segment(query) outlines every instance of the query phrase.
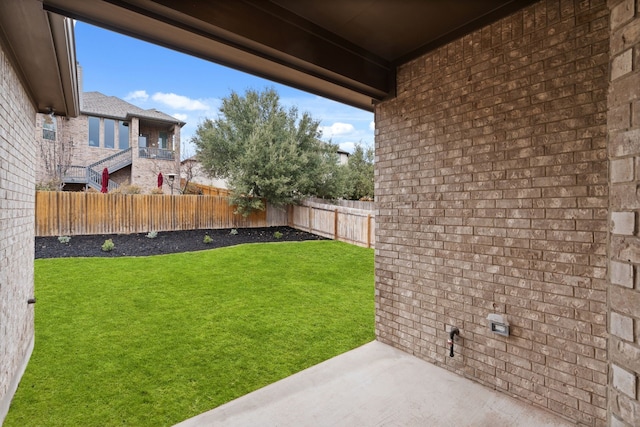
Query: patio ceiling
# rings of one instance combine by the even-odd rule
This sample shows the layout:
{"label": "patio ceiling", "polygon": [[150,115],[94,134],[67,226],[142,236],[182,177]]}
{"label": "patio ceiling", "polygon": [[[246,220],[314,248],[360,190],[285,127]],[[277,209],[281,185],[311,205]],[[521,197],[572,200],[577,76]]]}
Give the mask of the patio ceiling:
{"label": "patio ceiling", "polygon": [[530,4],[533,0],[222,0],[196,1],[172,0],[42,0],[45,9],[139,38],[365,109],[372,110],[372,103],[394,95],[396,66],[449,41]]}
{"label": "patio ceiling", "polygon": [[56,111],[73,113],[75,107],[71,101],[74,90],[70,81],[75,74],[75,53],[73,49],[73,33],[63,23],[62,15],[74,18],[326,97],[370,111],[375,102],[395,96],[395,67],[403,63],[530,4],[536,0],[218,0],[196,1],[174,0],[1,0],[0,5],[0,39],[4,38],[17,60],[40,111],[54,104]]}

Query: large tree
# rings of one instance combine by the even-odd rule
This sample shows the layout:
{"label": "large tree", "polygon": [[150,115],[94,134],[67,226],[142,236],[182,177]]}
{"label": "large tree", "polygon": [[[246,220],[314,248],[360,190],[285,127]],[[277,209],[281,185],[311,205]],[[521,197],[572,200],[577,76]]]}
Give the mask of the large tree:
{"label": "large tree", "polygon": [[211,177],[226,179],[232,194],[231,201],[244,216],[256,210],[264,209],[263,199],[278,206],[294,203],[307,196],[340,197],[344,195],[344,175],[337,162],[336,147],[320,140],[319,122],[313,119],[306,112],[300,116],[296,108],[286,109],[280,105],[278,93],[271,88],[261,92],[249,90],[242,96],[235,92],[223,99],[218,118],[205,120],[198,126],[193,141],[197,148],[197,156]]}
{"label": "large tree", "polygon": [[349,174],[349,182],[351,186],[349,194],[349,198],[356,200],[373,200],[374,194],[374,150],[370,147],[365,148],[360,144],[356,144],[354,152],[350,155],[348,164]]}

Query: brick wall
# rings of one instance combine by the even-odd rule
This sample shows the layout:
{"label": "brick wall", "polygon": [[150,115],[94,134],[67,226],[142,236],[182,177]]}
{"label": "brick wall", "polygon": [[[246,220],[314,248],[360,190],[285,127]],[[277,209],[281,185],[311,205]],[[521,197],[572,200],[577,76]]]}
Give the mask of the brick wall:
{"label": "brick wall", "polygon": [[[607,317],[608,177],[606,120],[609,55],[609,13],[605,0],[579,1],[545,0],[399,67],[397,97],[376,106],[376,196],[378,209],[376,239],[376,322],[378,339],[457,373],[586,425],[603,425],[607,418]],[[505,316],[511,325],[511,337],[502,337],[489,331],[486,318],[491,312]],[[453,358],[448,357],[447,340],[450,326],[461,329]],[[628,267],[621,267],[621,279],[628,282]]]}
{"label": "brick wall", "polygon": [[[158,139],[160,131],[164,131],[168,132],[169,140],[169,148],[175,150],[175,157],[174,161],[142,158],[138,158],[136,153],[134,153],[134,162],[132,166],[132,182],[147,190],[157,188],[157,179],[158,173],[162,173],[164,177],[163,192],[168,195],[171,191],[167,177],[170,173],[176,174],[179,178],[180,172],[180,128],[176,126],[176,134],[173,141],[171,131],[166,127],[152,127],[148,125],[140,125],[140,133],[149,135],[149,139],[147,142],[149,147],[158,147]],[[174,185],[174,194],[177,194],[179,187],[178,177]]]}
{"label": "brick wall", "polygon": [[[57,128],[57,137],[65,139],[67,141],[72,141],[72,150],[71,165],[81,166],[90,164],[109,156],[118,152],[118,149],[108,149],[101,147],[90,147],[88,144],[88,116],[83,115],[73,118],[69,118],[56,116]],[[42,138],[43,133],[42,131],[45,114],[36,114],[36,123],[35,138],[37,142],[37,155],[36,182],[43,182],[49,179],[46,174],[41,152],[41,145],[49,145],[57,143]],[[101,120],[101,129],[104,124]],[[102,130],[100,134],[102,139],[103,134]]]}
{"label": "brick wall", "polygon": [[[171,136],[170,128],[166,126],[158,128],[149,126],[139,127],[139,119],[132,119],[130,126],[134,128],[134,122],[138,124],[134,131],[135,139],[130,135],[130,146],[134,147],[133,156],[133,166],[116,172],[110,179],[120,184],[133,184],[139,186],[146,193],[157,187],[157,175],[160,171],[165,175],[169,173],[179,173],[180,167],[180,160],[179,156],[180,148],[180,129],[176,128],[176,134],[171,145],[176,145],[176,159],[172,161],[137,158],[138,132],[149,134],[157,147],[157,141],[160,130],[165,131]],[[58,137],[73,141],[72,155],[70,164],[77,166],[86,166],[119,152],[119,148],[104,148],[104,117],[100,122],[100,147],[92,147],[88,145],[88,116],[81,115],[75,118],[56,117]],[[37,113],[36,120],[35,138],[37,142],[37,150],[36,182],[43,183],[50,179],[47,175],[40,145],[46,146],[57,143],[43,139],[43,125],[46,115]],[[119,139],[119,130],[116,126],[115,141],[117,146]],[[169,193],[168,183],[164,189],[164,193]]]}
{"label": "brick wall", "polygon": [[610,204],[610,254],[609,325],[610,380],[609,413],[611,426],[636,426],[640,421],[640,407],[638,387],[638,378],[640,372],[640,283],[638,272],[640,261],[640,241],[637,223],[640,200],[638,190],[640,182],[640,69],[640,32],[639,5],[633,0],[617,0],[609,2],[611,10],[611,40],[610,45],[611,77],[608,120],[609,134],[610,180],[611,199]]}
{"label": "brick wall", "polygon": [[34,317],[33,306],[26,303],[34,294],[33,278],[34,248],[34,217],[35,183],[34,170],[36,145],[34,141],[35,111],[0,41],[0,425],[5,417],[11,400],[32,351],[34,339]]}

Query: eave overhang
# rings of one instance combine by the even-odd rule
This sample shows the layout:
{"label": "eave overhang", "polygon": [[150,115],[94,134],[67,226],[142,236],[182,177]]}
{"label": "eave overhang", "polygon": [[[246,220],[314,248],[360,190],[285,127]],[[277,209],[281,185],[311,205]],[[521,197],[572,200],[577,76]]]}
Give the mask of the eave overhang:
{"label": "eave overhang", "polygon": [[41,2],[30,0],[2,0],[0,4],[0,38],[4,48],[15,67],[27,91],[38,111],[42,113],[53,112],[60,115],[75,116],[79,115],[79,100],[73,23],[69,18],[43,10]]}
{"label": "eave overhang", "polygon": [[[166,2],[170,7],[156,1],[44,0],[45,8],[52,11],[229,67],[334,99],[367,110],[372,110],[372,99],[383,99],[392,91],[393,79],[389,76],[392,71],[389,62],[360,51],[355,45],[350,49],[335,41],[325,39],[285,19],[273,17],[268,13],[246,2],[217,0],[205,2]],[[233,32],[233,23],[241,20],[243,28],[251,27],[256,30],[254,36],[261,41]],[[330,60],[340,66],[328,68],[323,66],[323,60]],[[282,39],[278,39],[277,34],[286,34],[289,46],[284,48]]]}

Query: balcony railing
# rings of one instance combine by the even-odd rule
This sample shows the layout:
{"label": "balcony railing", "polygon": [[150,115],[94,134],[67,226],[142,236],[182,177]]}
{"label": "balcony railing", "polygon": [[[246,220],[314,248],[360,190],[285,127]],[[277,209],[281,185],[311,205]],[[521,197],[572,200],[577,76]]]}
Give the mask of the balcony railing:
{"label": "balcony railing", "polygon": [[61,166],[58,166],[59,172],[62,177],[64,182],[69,183],[87,183],[87,167],[83,166],[75,166],[67,166],[63,171]]}
{"label": "balcony railing", "polygon": [[175,154],[173,150],[159,148],[153,147],[139,147],[139,158],[155,159],[162,160],[175,160]]}

